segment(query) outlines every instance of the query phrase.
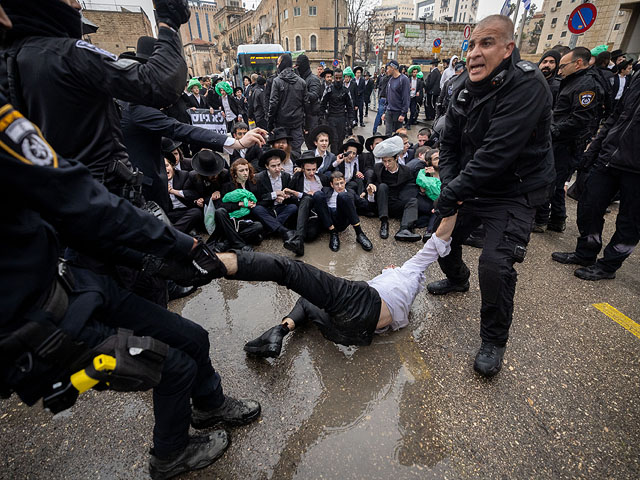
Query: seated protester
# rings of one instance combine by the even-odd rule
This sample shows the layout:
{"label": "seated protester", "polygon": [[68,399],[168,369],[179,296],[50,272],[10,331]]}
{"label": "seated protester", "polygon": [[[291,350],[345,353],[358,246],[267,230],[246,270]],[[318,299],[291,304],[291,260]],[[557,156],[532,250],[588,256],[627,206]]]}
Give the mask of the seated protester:
{"label": "seated protester", "polygon": [[[261,148],[254,144],[253,146],[233,151],[229,157],[230,165],[236,160],[240,158],[246,159],[248,160],[259,157],[261,153]],[[243,122],[236,122],[233,126],[231,131],[232,137],[242,143],[241,140],[244,135],[248,132],[249,128],[247,124]]]}
{"label": "seated protester", "polygon": [[371,242],[362,230],[356,208],[355,203],[356,197],[353,192],[347,190],[344,175],[339,171],[334,171],[331,175],[331,187],[325,187],[320,191],[314,193],[313,198],[313,204],[320,220],[324,228],[330,232],[330,239],[329,246],[332,251],[337,252],[340,247],[340,242],[339,233],[344,230],[350,225],[353,227],[356,234],[356,242],[360,244],[365,251],[370,251],[373,247]]}
{"label": "seated protester", "polygon": [[164,160],[168,181],[168,191],[170,199],[170,208],[165,212],[176,229],[184,233],[188,233],[201,227],[203,223],[203,210],[188,202],[185,198],[183,189],[189,178],[189,173],[181,170],[176,170],[166,157]]}
{"label": "seated protester", "polygon": [[373,171],[373,166],[381,161],[373,155],[373,151],[376,146],[381,142],[389,137],[385,135],[376,134],[366,139],[365,143],[365,147],[367,151],[359,156],[362,161],[361,169],[366,176],[368,170]]}
{"label": "seated protester", "polygon": [[426,242],[434,233],[437,220],[437,215],[433,212],[435,200],[439,197],[441,189],[441,182],[439,178],[439,166],[428,166],[419,171],[416,182],[420,189],[420,192],[417,198],[418,202],[418,209],[419,217],[416,226],[418,227],[427,226],[423,239]]}
{"label": "seated protester", "polygon": [[455,216],[444,218],[435,235],[426,243],[420,251],[400,267],[389,265],[377,276],[367,282],[349,281],[336,277],[303,263],[257,253],[241,254],[242,258],[231,253],[219,255],[221,259],[227,266],[227,277],[242,280],[272,280],[293,289],[301,295],[293,309],[277,326],[273,327],[257,338],[245,344],[244,349],[248,354],[263,357],[278,357],[281,351],[283,338],[297,327],[313,323],[317,325],[324,337],[331,341],[344,345],[368,345],[372,342],[374,333],[382,333],[390,329],[395,331],[408,326],[411,307],[417,295],[424,287],[425,278],[424,271],[440,257],[447,256],[450,250],[451,233],[455,224]]}
{"label": "seated protester", "polygon": [[241,107],[238,104],[237,100],[233,95],[233,90],[231,86],[228,82],[222,81],[216,84],[215,89],[216,92],[220,98],[222,113],[226,121],[227,131],[231,132],[234,122],[238,121],[242,122],[243,120]]}
{"label": "seated protester", "polygon": [[284,150],[273,148],[262,153],[259,162],[263,170],[255,176],[258,190],[257,195],[258,203],[252,210],[252,215],[264,225],[266,234],[277,233],[282,236],[285,248],[297,254],[300,250],[303,239],[298,237],[295,231],[288,229],[285,225],[289,219],[295,217],[298,209],[298,201],[297,197],[285,194],[284,190],[289,187],[291,176],[282,170],[282,162],[286,155]]}
{"label": "seated protester", "polygon": [[182,170],[187,172],[192,171],[191,158],[185,158],[182,149],[182,142],[170,139],[166,137],[162,137],[162,142],[161,147],[164,157],[169,160],[175,170]]}
{"label": "seated protester", "polygon": [[309,141],[312,141],[315,147],[315,155],[322,158],[322,163],[318,169],[318,173],[326,174],[326,173],[330,172],[331,165],[336,158],[335,154],[329,151],[329,148],[333,134],[333,129],[327,125],[318,125],[308,134]]}
{"label": "seated protester", "polygon": [[202,86],[198,78],[192,78],[187,85],[187,89],[190,94],[188,97],[188,107],[192,110],[200,109],[204,109],[208,108],[206,100],[204,96],[200,94]]}
{"label": "seated protester", "polygon": [[388,217],[401,217],[400,228],[394,238],[398,241],[405,241],[414,242],[421,239],[421,235],[415,234],[412,229],[418,217],[417,197],[418,189],[415,183],[415,176],[407,166],[398,164],[397,158],[403,150],[403,143],[401,137],[393,136],[377,145],[374,150],[374,156],[382,158],[382,162],[375,165],[373,173],[367,180],[367,200],[376,206],[381,223],[380,232],[380,237],[384,239],[388,238]]}
{"label": "seated protester", "polygon": [[348,139],[342,146],[342,152],[331,165],[331,170],[341,172],[346,183],[346,188],[354,193],[358,197],[365,191],[364,180],[365,177],[360,168],[358,156],[363,152],[363,145],[353,139]]}
{"label": "seated protester", "polygon": [[[295,162],[299,155],[292,151],[292,147],[291,143],[292,137],[287,134],[285,128],[275,128],[272,134],[268,138],[266,143],[270,146],[265,145],[262,153],[271,149],[279,149],[285,152],[285,156],[281,166],[284,172],[290,175],[293,175],[295,167]],[[252,163],[258,173],[264,170],[265,167],[260,164],[259,157]]]}
{"label": "seated protester", "polygon": [[405,165],[413,158],[409,158],[408,155],[409,150],[412,148],[412,144],[409,142],[409,138],[407,134],[400,133],[395,134],[402,139],[403,143],[403,149],[398,157],[398,164]]}

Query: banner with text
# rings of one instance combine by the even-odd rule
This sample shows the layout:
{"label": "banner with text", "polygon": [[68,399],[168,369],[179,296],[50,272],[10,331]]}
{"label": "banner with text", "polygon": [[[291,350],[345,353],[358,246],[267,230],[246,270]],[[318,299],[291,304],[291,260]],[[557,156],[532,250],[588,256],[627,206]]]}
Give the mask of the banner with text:
{"label": "banner with text", "polygon": [[221,134],[227,134],[226,121],[222,114],[222,110],[215,110],[212,115],[208,109],[197,109],[193,110],[189,109],[187,111],[191,117],[192,124],[204,128],[210,129]]}

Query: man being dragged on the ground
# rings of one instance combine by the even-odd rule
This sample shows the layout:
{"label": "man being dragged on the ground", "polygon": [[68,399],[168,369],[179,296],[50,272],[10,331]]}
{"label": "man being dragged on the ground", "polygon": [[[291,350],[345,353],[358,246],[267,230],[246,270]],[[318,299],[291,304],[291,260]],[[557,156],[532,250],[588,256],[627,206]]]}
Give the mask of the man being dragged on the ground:
{"label": "man being dragged on the ground", "polygon": [[297,327],[315,323],[327,339],[345,345],[370,345],[374,333],[380,333],[390,328],[395,331],[408,325],[408,315],[416,296],[424,287],[426,268],[440,257],[446,256],[450,252],[451,233],[455,224],[456,216],[444,218],[436,232],[427,242],[422,249],[400,267],[388,266],[376,277],[368,281],[351,281],[331,275],[306,264],[281,257],[254,253],[247,256],[244,252],[233,259],[224,258],[229,254],[218,255],[228,268],[228,278],[251,280],[273,280],[301,294],[294,308],[279,324],[245,345],[244,350],[251,355],[266,357],[277,357],[280,353],[284,336]]}

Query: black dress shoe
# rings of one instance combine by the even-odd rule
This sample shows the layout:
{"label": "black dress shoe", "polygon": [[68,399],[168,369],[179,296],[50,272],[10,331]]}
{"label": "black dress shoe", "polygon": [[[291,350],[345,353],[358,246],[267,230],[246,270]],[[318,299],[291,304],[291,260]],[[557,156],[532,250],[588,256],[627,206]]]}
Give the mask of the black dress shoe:
{"label": "black dress shoe", "polygon": [[340,247],[340,241],[339,234],[336,232],[331,232],[329,246],[332,251],[335,252],[339,251]]}
{"label": "black dress shoe", "polygon": [[360,244],[364,251],[370,251],[374,248],[372,243],[364,233],[360,233],[356,235],[356,242]]}
{"label": "black dress shoe", "polygon": [[284,240],[283,247],[291,251],[297,256],[304,256],[304,241],[297,233],[293,231],[288,231],[290,232]]}
{"label": "black dress shoe", "polygon": [[565,220],[559,221],[550,220],[548,224],[547,225],[547,231],[562,232],[564,232],[566,228],[566,224]]}
{"label": "black dress shoe", "polygon": [[447,277],[445,279],[429,283],[427,286],[427,290],[432,294],[437,295],[444,295],[453,292],[465,292],[469,290],[470,286],[468,281],[462,284],[455,284],[451,282]]}
{"label": "black dress shoe", "polygon": [[423,244],[424,243],[425,243],[433,236],[433,232],[427,230],[422,237]]}
{"label": "black dress shoe", "polygon": [[584,259],[577,256],[575,252],[553,252],[551,256],[554,261],[564,264],[574,264],[583,266],[587,266],[594,265],[595,261]]}
{"label": "black dress shoe", "polygon": [[153,480],[162,480],[171,478],[185,472],[197,470],[207,467],[221,457],[230,444],[230,438],[228,433],[223,430],[217,430],[208,435],[190,437],[189,442],[184,450],[173,455],[168,458],[158,458],[152,449],[149,465],[149,469],[150,475]]}
{"label": "black dress shoe", "polygon": [[575,270],[574,275],[579,278],[584,280],[595,281],[606,279],[614,279],[616,276],[615,270],[614,272],[610,272],[603,269],[596,264],[593,265],[579,268]]}
{"label": "black dress shoe", "polygon": [[380,238],[385,239],[387,239],[389,235],[389,226],[387,221],[383,221],[381,222],[380,231]]}
{"label": "black dress shoe", "polygon": [[535,223],[532,229],[532,232],[535,233],[544,233],[547,227],[547,225],[545,224],[541,224]]}
{"label": "black dress shoe", "polygon": [[170,301],[185,297],[197,290],[197,286],[189,286],[183,287],[170,280],[167,283],[168,293],[168,297],[169,301]]}
{"label": "black dress shoe", "polygon": [[280,353],[283,339],[290,331],[286,325],[280,324],[266,331],[259,337],[245,344],[244,349],[249,354],[262,357],[277,357]]}
{"label": "black dress shoe", "polygon": [[261,409],[259,402],[248,399],[236,399],[232,397],[226,396],[221,406],[211,410],[200,410],[193,407],[192,414],[191,424],[194,429],[202,429],[209,428],[217,424],[223,423],[227,425],[234,426],[245,425],[252,422],[259,416]]}
{"label": "black dress shoe", "polygon": [[366,126],[365,123],[360,123],[360,127],[365,127]]}
{"label": "black dress shoe", "polygon": [[506,349],[506,345],[501,347],[491,343],[483,341],[479,350],[475,358],[474,366],[474,370],[481,375],[485,377],[492,377],[498,373],[501,370],[504,353]]}
{"label": "black dress shoe", "polygon": [[411,232],[410,230],[405,228],[401,228],[395,235],[394,237],[396,241],[407,242],[418,242],[423,237],[419,234]]}

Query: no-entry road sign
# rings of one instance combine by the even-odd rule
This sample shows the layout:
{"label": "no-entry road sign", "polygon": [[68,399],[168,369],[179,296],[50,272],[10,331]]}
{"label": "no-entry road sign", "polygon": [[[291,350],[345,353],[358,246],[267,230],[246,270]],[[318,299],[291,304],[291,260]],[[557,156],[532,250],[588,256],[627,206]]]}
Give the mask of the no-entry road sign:
{"label": "no-entry road sign", "polygon": [[464,28],[464,39],[469,39],[471,34],[471,27],[470,25],[466,25]]}
{"label": "no-entry road sign", "polygon": [[394,36],[393,40],[394,44],[395,44],[399,43],[400,37],[400,29],[396,29],[394,33]]}
{"label": "no-entry road sign", "polygon": [[597,9],[592,3],[584,3],[575,8],[569,17],[568,24],[568,29],[574,34],[581,34],[587,31],[595,22],[597,15]]}
{"label": "no-entry road sign", "polygon": [[377,44],[374,49],[375,54],[378,55],[379,53],[379,47]]}

